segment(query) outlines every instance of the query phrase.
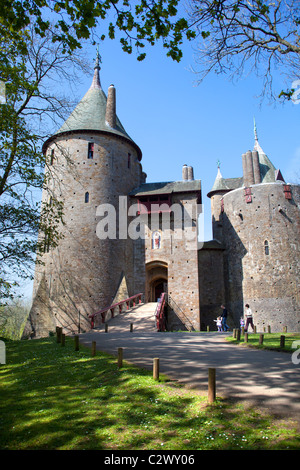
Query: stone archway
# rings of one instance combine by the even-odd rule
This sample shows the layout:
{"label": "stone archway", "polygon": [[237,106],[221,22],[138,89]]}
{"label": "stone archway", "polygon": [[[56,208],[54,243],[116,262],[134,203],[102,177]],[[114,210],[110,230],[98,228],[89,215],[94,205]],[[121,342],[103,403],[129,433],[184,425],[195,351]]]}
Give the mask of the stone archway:
{"label": "stone archway", "polygon": [[152,261],[146,264],[146,302],[156,302],[160,296],[162,292],[167,292],[168,288],[168,263],[161,261]]}

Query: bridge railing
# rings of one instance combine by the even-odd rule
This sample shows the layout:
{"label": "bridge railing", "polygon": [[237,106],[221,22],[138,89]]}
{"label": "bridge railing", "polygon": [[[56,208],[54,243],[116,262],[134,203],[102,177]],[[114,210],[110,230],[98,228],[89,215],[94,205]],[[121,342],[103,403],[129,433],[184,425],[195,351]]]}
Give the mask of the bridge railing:
{"label": "bridge railing", "polygon": [[115,309],[119,309],[119,313],[121,313],[124,305],[126,304],[127,310],[129,310],[132,303],[132,306],[134,306],[138,303],[142,303],[142,299],[143,293],[140,293],[125,299],[117,303],[111,305],[88,316],[91,320],[91,329],[95,328],[95,323],[98,318],[101,317],[101,323],[105,323],[107,314],[110,312],[111,314],[111,318],[114,318],[115,313]]}
{"label": "bridge railing", "polygon": [[157,304],[155,315],[156,317],[156,323],[157,331],[165,331],[166,329],[166,320],[164,310],[166,302],[166,298],[167,294],[166,293],[162,293],[160,298]]}

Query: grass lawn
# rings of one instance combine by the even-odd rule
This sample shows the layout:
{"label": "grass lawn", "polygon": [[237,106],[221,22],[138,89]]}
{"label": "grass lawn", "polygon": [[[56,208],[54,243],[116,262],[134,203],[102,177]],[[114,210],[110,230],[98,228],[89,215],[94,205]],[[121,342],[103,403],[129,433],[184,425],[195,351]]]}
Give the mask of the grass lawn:
{"label": "grass lawn", "polygon": [[92,358],[90,350],[81,346],[79,351],[74,351],[74,340],[67,337],[65,347],[57,343],[55,336],[44,339],[28,341],[6,341],[6,364],[0,366],[0,450],[36,450],[40,449],[75,450],[89,449],[98,450],[198,450],[213,449],[217,450],[236,449],[300,449],[300,437],[296,422],[290,419],[282,420],[253,407],[248,408],[243,404],[217,399],[213,405],[208,404],[207,397],[162,377],[157,381],[153,380],[152,373],[124,362],[123,367],[118,369],[115,357],[99,352]]}
{"label": "grass lawn", "polygon": [[[263,342],[260,346],[259,341],[260,333],[251,333],[251,329],[248,335],[248,341],[249,342],[245,343],[245,336],[241,335],[240,342],[232,336],[227,337],[227,340],[233,343],[238,343],[242,344],[246,346],[254,347],[263,349],[278,350],[287,352],[291,352],[295,350],[292,346],[294,342],[299,344],[295,344],[296,349],[300,348],[300,333],[263,333]],[[280,348],[280,337],[285,335],[285,344],[284,348]]]}

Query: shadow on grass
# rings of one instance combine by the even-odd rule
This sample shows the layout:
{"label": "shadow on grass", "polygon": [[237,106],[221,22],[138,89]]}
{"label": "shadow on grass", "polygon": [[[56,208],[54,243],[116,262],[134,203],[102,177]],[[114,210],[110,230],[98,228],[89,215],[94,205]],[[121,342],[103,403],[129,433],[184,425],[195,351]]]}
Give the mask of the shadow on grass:
{"label": "shadow on grass", "polygon": [[[81,348],[79,352],[74,351],[73,339],[67,338],[63,348],[54,337],[40,340],[7,342],[7,364],[0,366],[1,387],[0,420],[0,449],[21,449],[95,449],[127,449],[229,449],[252,448],[270,448],[272,418],[258,413],[252,410],[245,413],[228,402],[219,400],[212,406],[208,406],[205,397],[163,378],[160,382],[155,382],[150,372],[124,362],[124,368],[118,369],[115,357],[99,352],[92,358],[89,349]],[[299,440],[291,429],[287,437],[276,441],[276,448],[298,448]],[[279,428],[275,427],[277,431],[272,430],[272,440]]]}

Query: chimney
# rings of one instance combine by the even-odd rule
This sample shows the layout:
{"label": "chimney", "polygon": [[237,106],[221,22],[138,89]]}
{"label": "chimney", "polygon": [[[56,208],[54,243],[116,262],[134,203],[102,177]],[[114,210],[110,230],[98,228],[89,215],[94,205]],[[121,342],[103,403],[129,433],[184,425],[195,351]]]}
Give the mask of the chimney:
{"label": "chimney", "polygon": [[183,181],[187,181],[188,179],[188,168],[186,164],[184,164],[182,170],[182,177]]}
{"label": "chimney", "polygon": [[259,155],[257,150],[253,150],[255,151],[252,151],[252,155],[253,167],[255,184],[260,184],[261,182],[260,168],[259,161]]}
{"label": "chimney", "polygon": [[108,92],[106,108],[106,113],[105,118],[106,122],[111,128],[115,128],[116,126],[116,91],[114,85],[110,85],[109,89],[108,87]]}
{"label": "chimney", "polygon": [[188,180],[194,180],[193,168],[192,166],[188,166],[187,169],[188,176]]}
{"label": "chimney", "polygon": [[254,173],[253,168],[252,153],[249,149],[245,154],[242,155],[243,167],[244,186],[247,187],[254,184]]}

